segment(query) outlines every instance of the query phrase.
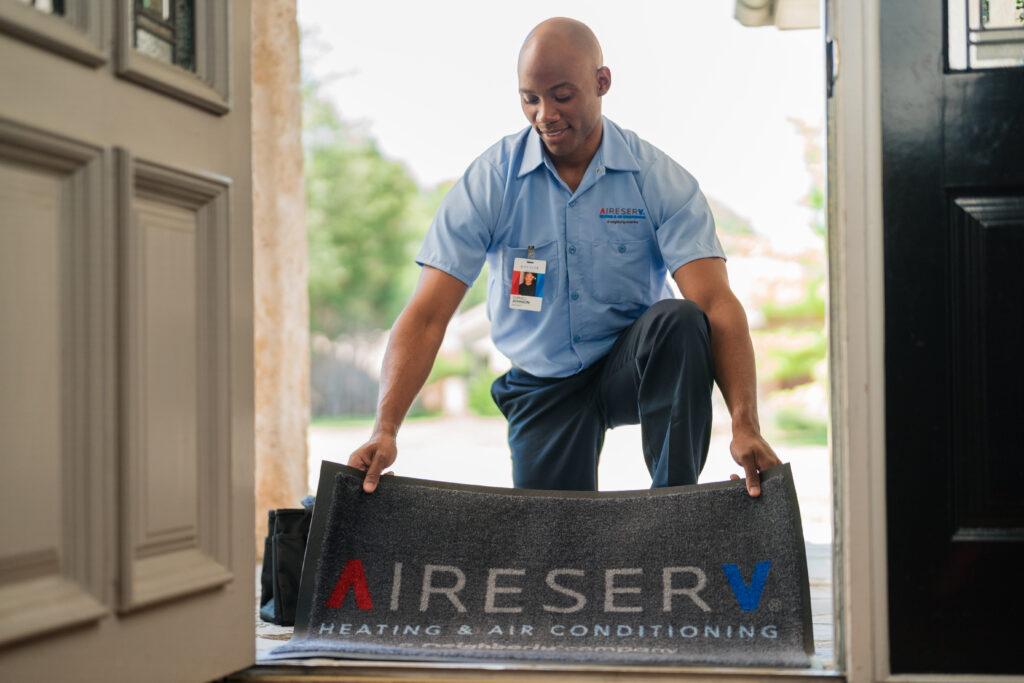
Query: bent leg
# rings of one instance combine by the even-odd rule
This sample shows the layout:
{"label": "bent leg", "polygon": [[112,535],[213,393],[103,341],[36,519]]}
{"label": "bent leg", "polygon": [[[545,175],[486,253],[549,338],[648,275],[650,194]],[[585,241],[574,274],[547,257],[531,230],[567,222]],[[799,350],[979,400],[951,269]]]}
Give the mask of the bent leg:
{"label": "bent leg", "polygon": [[508,439],[513,469],[513,483],[516,488],[559,490],[596,490],[598,457],[603,443],[605,430],[591,387],[601,364],[597,364],[573,376],[565,378],[538,378],[515,367],[494,381],[491,389],[492,397],[508,421]]}
{"label": "bent leg", "polygon": [[714,373],[710,342],[710,328],[706,315],[693,303],[686,300],[666,299],[656,303],[622,333],[606,359],[599,383],[599,396],[610,427],[625,424],[641,424],[643,453],[652,479],[652,488],[695,483],[705,463],[710,441],[712,410],[711,401]]}

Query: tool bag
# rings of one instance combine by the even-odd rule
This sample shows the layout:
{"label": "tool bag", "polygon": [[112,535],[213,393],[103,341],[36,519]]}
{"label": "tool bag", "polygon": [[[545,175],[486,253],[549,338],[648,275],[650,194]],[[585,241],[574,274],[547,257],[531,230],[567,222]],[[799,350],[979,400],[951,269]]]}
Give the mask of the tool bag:
{"label": "tool bag", "polygon": [[303,561],[312,515],[312,495],[302,501],[304,507],[295,509],[287,508],[268,511],[268,532],[265,540],[261,576],[260,618],[264,621],[283,626],[293,626]]}

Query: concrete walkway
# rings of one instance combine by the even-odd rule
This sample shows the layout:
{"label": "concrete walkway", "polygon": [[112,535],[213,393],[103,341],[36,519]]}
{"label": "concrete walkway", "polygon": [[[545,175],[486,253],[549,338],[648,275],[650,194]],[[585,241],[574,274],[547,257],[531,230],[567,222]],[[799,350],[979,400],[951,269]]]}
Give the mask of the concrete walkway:
{"label": "concrete walkway", "polygon": [[[506,442],[506,423],[504,418],[463,417],[408,420],[399,433],[399,455],[393,469],[397,475],[459,483],[512,487],[510,454]],[[805,542],[831,545],[832,536],[831,469],[826,447],[817,446],[773,446],[780,458],[792,466],[803,520]],[[599,489],[604,491],[645,489],[650,487],[650,476],[643,461],[639,426],[624,426],[607,432],[599,467]],[[361,425],[348,427],[312,427],[309,432],[309,489],[315,491],[322,459],[347,463],[349,455],[369,437],[370,426]],[[700,483],[728,480],[731,473],[744,474],[729,453],[730,431],[717,426],[713,432],[707,463],[699,479]]]}

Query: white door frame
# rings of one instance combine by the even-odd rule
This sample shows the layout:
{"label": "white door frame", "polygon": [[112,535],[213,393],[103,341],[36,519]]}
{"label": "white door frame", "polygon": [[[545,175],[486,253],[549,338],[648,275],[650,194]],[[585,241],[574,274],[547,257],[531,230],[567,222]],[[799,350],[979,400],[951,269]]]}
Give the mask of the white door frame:
{"label": "white door frame", "polygon": [[836,541],[837,653],[849,681],[944,681],[970,683],[1022,680],[1019,676],[932,674],[893,674],[890,669],[887,564],[884,335],[884,289],[879,8],[882,0],[825,0],[829,6],[833,36],[838,44],[838,77],[835,82],[829,145],[835,160],[834,177],[830,177],[830,334],[834,476],[836,496]]}
{"label": "white door frame", "polygon": [[884,293],[878,11],[878,0],[851,2],[828,0],[831,37],[837,42],[837,75],[830,103],[829,158],[834,161],[829,171],[829,256],[830,288],[829,323],[835,511],[835,537],[836,651],[850,682],[883,680],[888,676],[885,501],[884,346]]}

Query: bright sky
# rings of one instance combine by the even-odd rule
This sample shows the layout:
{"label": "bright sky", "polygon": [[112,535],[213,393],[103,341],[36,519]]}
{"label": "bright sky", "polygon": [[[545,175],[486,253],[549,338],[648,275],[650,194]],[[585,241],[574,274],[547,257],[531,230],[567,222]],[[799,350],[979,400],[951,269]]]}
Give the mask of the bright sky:
{"label": "bright sky", "polygon": [[821,128],[824,114],[823,47],[819,30],[779,31],[774,28],[743,28],[732,18],[733,0],[686,1],[526,0],[499,3],[458,0],[431,2],[298,0],[298,17],[303,30],[312,29],[320,46],[315,75],[340,74],[324,88],[345,119],[362,123],[387,156],[403,161],[422,185],[459,177],[472,160],[501,137],[528,125],[519,106],[515,65],[521,41],[533,26],[549,16],[571,16],[587,23],[600,39],[613,84],[603,103],[603,114],[664,150],[695,176],[706,193],[736,210],[783,250],[811,244],[808,211],[798,204],[811,183],[803,162],[803,143],[787,117],[796,117]]}

